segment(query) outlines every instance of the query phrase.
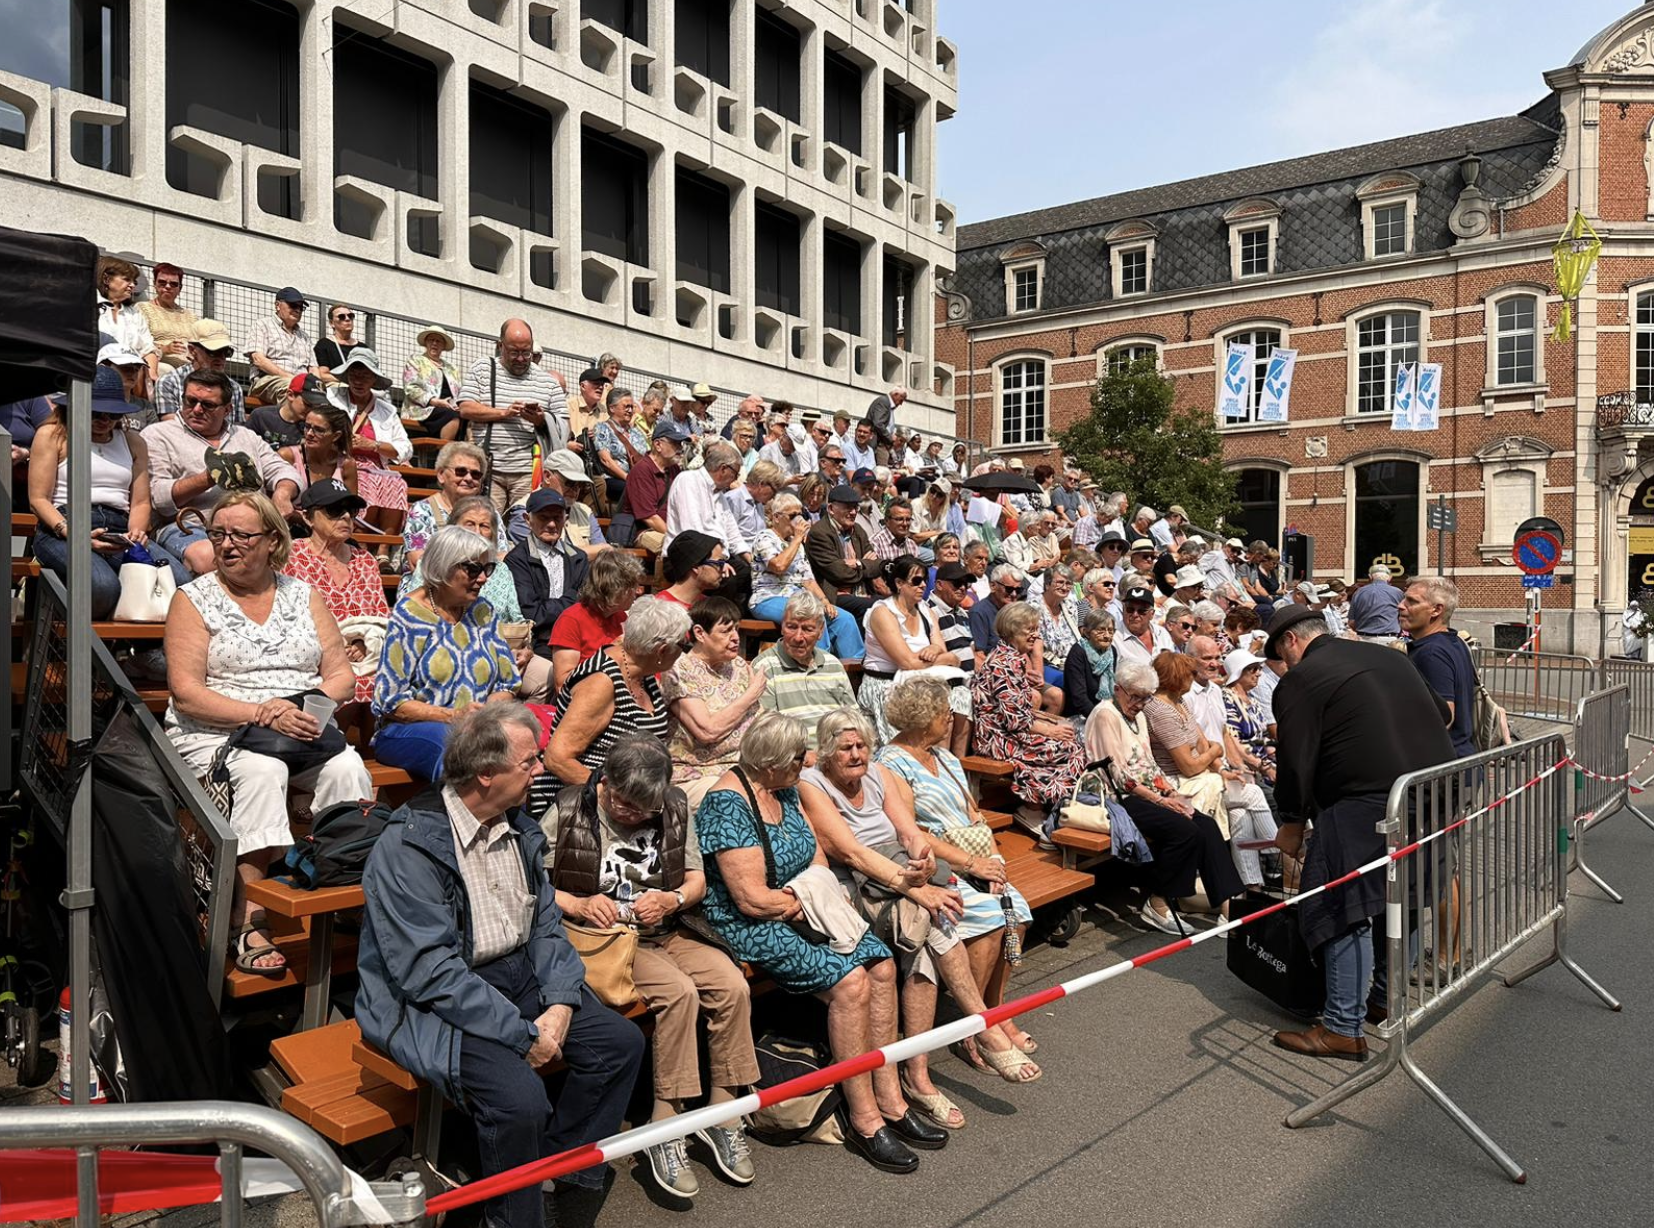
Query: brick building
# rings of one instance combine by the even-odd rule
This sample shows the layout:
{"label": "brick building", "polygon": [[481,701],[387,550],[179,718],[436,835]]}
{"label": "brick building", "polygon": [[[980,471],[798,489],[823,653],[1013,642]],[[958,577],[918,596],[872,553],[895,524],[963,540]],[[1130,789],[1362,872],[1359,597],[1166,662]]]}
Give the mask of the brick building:
{"label": "brick building", "polygon": [[[1354,578],[1382,558],[1413,574],[1442,571],[1459,581],[1470,627],[1518,617],[1524,596],[1509,558],[1516,525],[1541,514],[1564,526],[1567,552],[1546,604],[1547,648],[1596,652],[1603,622],[1616,622],[1630,589],[1654,582],[1654,6],[1644,4],[1590,40],[1566,66],[1544,75],[1549,92],[1522,114],[960,226],[956,270],[938,295],[938,360],[952,365],[959,434],[1032,461],[1051,454],[1054,434],[1088,412],[1092,383],[1113,362],[1154,354],[1184,404],[1218,414],[1219,372],[1230,340],[1255,344],[1259,385],[1272,346],[1299,352],[1287,424],[1221,419],[1225,464],[1236,473],[1246,535],[1277,542],[1289,525],[1315,537],[1315,575]],[[1551,341],[1563,302],[1555,289],[1551,249],[1577,207],[1603,237],[1602,255],[1574,310],[1574,336]],[[1398,363],[1442,363],[1441,424],[1427,433],[1391,429],[1391,390]],[[1459,516],[1440,554],[1425,511],[1442,494]]]}

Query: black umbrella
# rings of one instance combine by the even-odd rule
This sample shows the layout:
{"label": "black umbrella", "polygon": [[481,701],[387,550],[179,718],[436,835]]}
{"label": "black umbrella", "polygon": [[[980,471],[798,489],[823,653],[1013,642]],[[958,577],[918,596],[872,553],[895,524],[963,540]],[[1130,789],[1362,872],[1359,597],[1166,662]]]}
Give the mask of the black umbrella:
{"label": "black umbrella", "polygon": [[1018,493],[1040,493],[1042,489],[1035,481],[1009,470],[981,475],[963,482],[964,488],[981,493],[1001,494]]}

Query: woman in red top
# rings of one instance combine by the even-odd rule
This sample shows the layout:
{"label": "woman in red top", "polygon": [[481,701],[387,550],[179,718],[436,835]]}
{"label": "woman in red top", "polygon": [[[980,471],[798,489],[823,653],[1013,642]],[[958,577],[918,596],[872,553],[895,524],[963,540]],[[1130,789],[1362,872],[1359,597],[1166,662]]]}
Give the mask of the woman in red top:
{"label": "woman in red top", "polygon": [[553,625],[549,640],[553,673],[552,695],[560,693],[568,678],[579,664],[618,639],[628,610],[641,592],[643,573],[641,564],[635,556],[611,549],[596,555],[591,561],[587,577],[580,590],[578,602],[564,611]]}
{"label": "woman in red top", "polygon": [[389,613],[382,576],[373,553],[349,541],[355,515],[365,507],[364,501],[336,478],[327,478],[311,483],[300,496],[298,506],[311,531],[311,537],[295,540],[284,572],[314,587],[339,625],[355,676],[354,702],[344,706],[337,719],[342,730],[358,714],[366,714],[366,707],[351,709],[371,701],[383,636]]}

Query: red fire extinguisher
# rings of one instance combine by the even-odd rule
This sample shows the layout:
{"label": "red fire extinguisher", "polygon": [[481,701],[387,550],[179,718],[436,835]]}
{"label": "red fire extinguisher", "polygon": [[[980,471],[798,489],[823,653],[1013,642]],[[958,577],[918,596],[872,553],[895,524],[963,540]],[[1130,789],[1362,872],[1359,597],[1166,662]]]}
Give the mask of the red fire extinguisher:
{"label": "red fire extinguisher", "polygon": [[[60,996],[58,1007],[59,1035],[60,1047],[57,1084],[60,1103],[68,1105],[74,1103],[71,1049],[72,1014],[70,989],[65,986]],[[89,1062],[89,1104],[107,1104],[107,1098],[102,1089],[96,1064]]]}

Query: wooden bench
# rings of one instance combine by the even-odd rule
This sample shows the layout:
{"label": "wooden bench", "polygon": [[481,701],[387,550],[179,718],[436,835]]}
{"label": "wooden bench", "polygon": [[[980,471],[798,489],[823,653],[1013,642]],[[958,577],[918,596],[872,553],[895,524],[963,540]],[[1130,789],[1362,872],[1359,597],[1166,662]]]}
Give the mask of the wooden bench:
{"label": "wooden bench", "polygon": [[[247,884],[247,898],[262,907],[268,917],[279,917],[296,924],[305,938],[300,946],[302,970],[294,968],[293,953],[277,938],[277,946],[282,946],[295,980],[302,976],[304,999],[299,1028],[304,1031],[325,1025],[330,1005],[333,972],[354,969],[355,942],[335,943],[334,932],[336,915],[362,908],[365,902],[361,886],[351,886],[305,890],[281,879],[267,878]],[[338,967],[343,949],[348,946],[351,961],[344,968]],[[273,987],[286,987],[284,978],[256,978],[271,982]],[[333,960],[319,958],[321,952],[335,952]],[[237,972],[238,978],[250,975]]]}
{"label": "wooden bench", "polygon": [[1111,858],[1111,839],[1109,835],[1094,831],[1060,827],[1052,834],[1051,839],[1062,853],[1064,865],[1071,869],[1083,869]]}

